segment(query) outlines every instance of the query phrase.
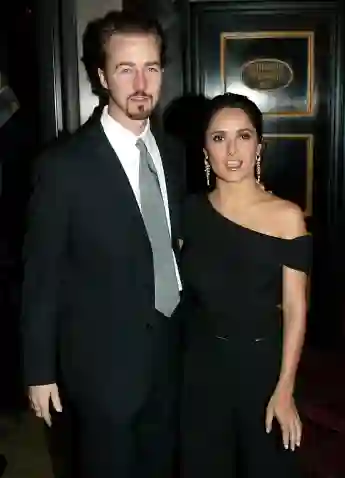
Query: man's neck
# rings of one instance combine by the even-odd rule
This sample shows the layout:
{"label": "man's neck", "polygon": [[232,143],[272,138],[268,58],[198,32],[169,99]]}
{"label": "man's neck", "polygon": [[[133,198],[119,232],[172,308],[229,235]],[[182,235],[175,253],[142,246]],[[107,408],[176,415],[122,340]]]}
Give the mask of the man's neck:
{"label": "man's neck", "polygon": [[143,133],[147,125],[148,119],[140,120],[135,120],[130,118],[117,107],[113,105],[108,105],[108,113],[111,117],[125,128],[132,132],[134,135],[139,136]]}

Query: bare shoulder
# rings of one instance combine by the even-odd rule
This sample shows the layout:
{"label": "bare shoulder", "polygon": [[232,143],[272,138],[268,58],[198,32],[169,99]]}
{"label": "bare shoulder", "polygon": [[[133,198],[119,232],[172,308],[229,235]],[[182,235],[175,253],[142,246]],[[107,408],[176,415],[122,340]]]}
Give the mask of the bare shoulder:
{"label": "bare shoulder", "polygon": [[271,201],[269,201],[268,206],[271,217],[275,222],[280,236],[286,239],[292,239],[307,234],[304,216],[303,212],[299,206],[291,202],[272,195]]}

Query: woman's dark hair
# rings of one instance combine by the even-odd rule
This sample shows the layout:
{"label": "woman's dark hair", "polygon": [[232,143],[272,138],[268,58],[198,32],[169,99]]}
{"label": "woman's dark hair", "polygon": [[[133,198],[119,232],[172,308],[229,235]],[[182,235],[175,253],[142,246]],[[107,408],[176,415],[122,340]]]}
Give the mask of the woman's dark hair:
{"label": "woman's dark hair", "polygon": [[105,47],[111,36],[117,33],[128,34],[138,34],[136,33],[151,34],[156,36],[160,49],[160,58],[161,66],[164,67],[166,60],[166,47],[163,29],[157,21],[152,19],[147,18],[142,14],[136,14],[119,11],[111,11],[104,16],[89,23],[86,28],[83,37],[83,53],[82,58],[92,89],[93,93],[103,99],[108,97],[108,93],[101,85],[98,74],[98,69],[105,69],[106,51]]}
{"label": "woman's dark hair", "polygon": [[206,111],[204,119],[204,133],[205,133],[211,121],[216,113],[225,108],[237,108],[242,110],[245,112],[256,131],[259,143],[262,143],[263,126],[262,113],[255,103],[245,96],[232,93],[224,93],[226,94],[219,95],[210,100],[206,108]]}

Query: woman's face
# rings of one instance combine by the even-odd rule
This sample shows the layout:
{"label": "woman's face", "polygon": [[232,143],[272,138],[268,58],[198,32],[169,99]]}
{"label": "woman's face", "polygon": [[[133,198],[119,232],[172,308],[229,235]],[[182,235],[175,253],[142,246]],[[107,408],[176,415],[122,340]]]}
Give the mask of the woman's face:
{"label": "woman's face", "polygon": [[260,152],[261,148],[256,131],[248,116],[242,109],[236,108],[224,108],[216,113],[211,120],[206,132],[205,147],[209,162],[213,171],[218,178],[226,182],[240,182],[245,179],[254,178],[254,173],[256,157]]}

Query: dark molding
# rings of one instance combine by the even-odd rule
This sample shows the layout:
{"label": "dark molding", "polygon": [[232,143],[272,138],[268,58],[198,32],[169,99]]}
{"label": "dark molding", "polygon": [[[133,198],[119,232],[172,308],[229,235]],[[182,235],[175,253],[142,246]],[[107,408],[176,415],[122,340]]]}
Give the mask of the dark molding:
{"label": "dark molding", "polygon": [[61,0],[60,9],[61,37],[61,51],[62,73],[63,103],[63,110],[64,130],[70,133],[74,132],[80,125],[80,106],[78,60],[78,49],[76,7],[75,2],[71,0]]}
{"label": "dark molding", "polygon": [[59,12],[59,4],[58,0],[37,0],[36,9],[37,7],[37,49],[39,53],[38,64],[39,90],[39,143],[42,146],[54,140],[63,129],[62,102],[61,65],[60,35]]}
{"label": "dark molding", "polygon": [[179,17],[180,29],[180,36],[181,48],[183,71],[183,93],[188,93],[191,89],[192,79],[191,56],[191,31],[190,27],[191,23],[191,10],[190,5],[188,0],[177,0],[175,2]]}
{"label": "dark molding", "polygon": [[301,9],[301,5],[305,6],[309,9],[311,6],[316,11],[325,10],[329,5],[331,9],[341,5],[341,0],[320,1],[306,0],[299,2],[295,0],[266,1],[264,0],[230,0],[220,1],[204,0],[192,1],[184,0],[188,4],[192,7],[197,5],[204,9],[206,8],[222,10],[226,9],[235,10],[252,10],[268,12],[273,11],[277,13],[282,10],[296,11]]}
{"label": "dark molding", "polygon": [[336,190],[340,192],[334,200],[334,208],[338,211],[338,215],[334,218],[334,222],[344,221],[343,217],[345,206],[345,167],[344,163],[345,159],[345,73],[344,69],[345,61],[345,49],[344,45],[345,37],[345,29],[344,20],[345,22],[344,10],[337,17],[334,34],[334,40],[336,44],[335,50],[337,54],[333,58],[334,82],[337,94],[332,96],[334,104],[334,123],[335,139],[334,137],[335,163],[338,169],[334,173],[336,176]]}

